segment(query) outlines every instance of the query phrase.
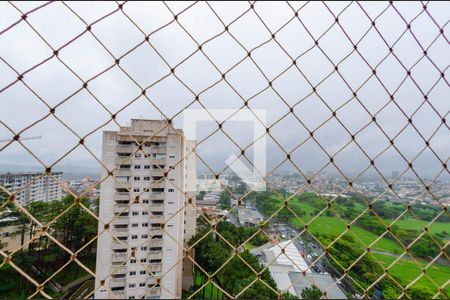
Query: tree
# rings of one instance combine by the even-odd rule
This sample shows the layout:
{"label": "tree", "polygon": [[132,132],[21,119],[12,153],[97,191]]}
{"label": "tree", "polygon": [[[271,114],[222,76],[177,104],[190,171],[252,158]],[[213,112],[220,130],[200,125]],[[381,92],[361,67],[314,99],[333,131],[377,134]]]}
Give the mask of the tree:
{"label": "tree", "polygon": [[288,292],[284,292],[281,296],[281,299],[299,299],[298,297]]}
{"label": "tree", "polygon": [[302,299],[320,299],[322,296],[322,292],[317,286],[313,285],[309,288],[308,287],[304,288],[301,292],[301,295]]}

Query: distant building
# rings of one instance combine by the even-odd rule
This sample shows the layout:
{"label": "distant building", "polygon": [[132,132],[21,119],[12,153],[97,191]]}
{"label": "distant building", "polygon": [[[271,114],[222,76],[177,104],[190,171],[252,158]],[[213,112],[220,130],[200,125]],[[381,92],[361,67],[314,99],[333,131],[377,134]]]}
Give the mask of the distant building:
{"label": "distant building", "polygon": [[54,172],[49,175],[42,173],[34,172],[32,173],[12,173],[0,174],[0,185],[1,185],[11,192],[16,193],[16,199],[20,204],[24,204],[35,201],[43,201],[58,200],[62,198],[62,184],[63,172]]}
{"label": "distant building", "polygon": [[[119,131],[103,131],[102,154],[103,163],[111,170],[115,169],[112,177],[103,169],[102,177],[108,177],[101,183],[99,217],[103,222],[99,222],[98,232],[96,272],[96,299],[112,298],[127,299],[154,299],[181,298],[182,288],[193,284],[192,262],[188,259],[183,258],[183,248],[195,232],[195,183],[196,179],[195,156],[191,151],[196,146],[195,142],[186,140],[182,130],[173,128],[163,121],[131,119],[131,127],[123,128]],[[103,221],[108,224],[106,234]]]}
{"label": "distant building", "polygon": [[[22,238],[20,234],[17,234],[20,229],[18,225],[15,225],[18,219],[19,218],[15,217],[0,218],[0,249],[4,252],[8,253],[18,249],[22,244]],[[23,236],[23,243],[27,242],[29,238],[28,233]]]}
{"label": "distant building", "polygon": [[[280,243],[269,248],[265,247],[258,251],[262,254],[261,261],[268,266],[269,271],[277,286],[280,291],[286,291],[297,297],[301,298],[301,291],[305,288],[314,285],[323,291],[327,290],[327,299],[347,299],[345,293],[339,288],[338,284],[335,284],[336,280],[328,273],[316,273],[311,270],[295,245],[291,240]],[[284,248],[284,254],[282,251]]]}
{"label": "distant building", "polygon": [[264,217],[255,209],[243,208],[237,207],[239,222],[241,226],[247,226],[245,227],[252,226],[258,226],[264,219]]}
{"label": "distant building", "polygon": [[203,199],[199,200],[197,200],[197,207],[201,208],[202,207],[213,207],[217,206],[220,200],[220,193],[216,192],[209,192],[204,195]]}

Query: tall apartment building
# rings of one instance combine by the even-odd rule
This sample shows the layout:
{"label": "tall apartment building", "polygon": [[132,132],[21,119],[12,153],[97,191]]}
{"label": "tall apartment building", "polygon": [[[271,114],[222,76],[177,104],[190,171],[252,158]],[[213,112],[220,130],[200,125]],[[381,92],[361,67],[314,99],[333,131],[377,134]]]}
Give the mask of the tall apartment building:
{"label": "tall apartment building", "polygon": [[[189,199],[195,189],[196,174],[194,154],[188,155],[196,143],[185,140],[182,130],[173,128],[163,121],[132,119],[130,127],[123,128],[119,131],[107,131],[103,133],[102,160],[106,167],[111,170],[117,168],[113,173],[114,177],[110,176],[101,184],[99,217],[107,226],[99,223],[99,237],[97,243],[96,282],[95,298],[121,298],[136,299],[181,298],[183,269],[189,271],[189,261],[183,261],[183,246],[195,232],[195,209],[189,202],[196,203]],[[108,176],[107,171],[103,170],[102,178]]]}
{"label": "tall apartment building", "polygon": [[51,173],[51,176],[36,172],[31,173],[12,173],[0,174],[0,184],[11,192],[17,192],[16,199],[19,203],[24,204],[35,201],[43,201],[58,200],[62,198],[62,189],[61,185],[63,177],[63,172],[55,172]]}

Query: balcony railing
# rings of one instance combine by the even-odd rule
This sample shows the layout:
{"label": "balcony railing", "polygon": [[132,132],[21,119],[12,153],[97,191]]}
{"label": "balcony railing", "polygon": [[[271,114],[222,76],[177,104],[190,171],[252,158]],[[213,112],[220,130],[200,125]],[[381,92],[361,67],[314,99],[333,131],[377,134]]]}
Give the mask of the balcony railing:
{"label": "balcony railing", "polygon": [[113,272],[113,274],[122,274],[127,273],[127,266],[125,265],[121,266],[117,266],[118,265],[114,266],[111,266],[110,268],[110,272]]}
{"label": "balcony railing", "polygon": [[158,287],[153,287],[155,288],[151,288],[147,289],[146,294],[147,297],[156,297],[161,295],[161,289]]}
{"label": "balcony railing", "polygon": [[117,146],[116,144],[116,152],[119,153],[130,153],[136,150],[137,148],[137,146],[133,145],[122,145],[118,144]]}
{"label": "balcony railing", "polygon": [[150,263],[148,266],[149,271],[154,272],[161,272],[162,268],[162,263]]}
{"label": "balcony railing", "polygon": [[116,176],[131,176],[131,169],[117,169],[113,171],[113,175]]}
{"label": "balcony railing", "polygon": [[115,160],[115,164],[118,165],[128,165],[132,163],[133,158],[129,156],[124,156],[122,157],[116,157]]}
{"label": "balcony railing", "polygon": [[163,253],[162,251],[149,251],[147,257],[149,259],[162,259]]}
{"label": "balcony railing", "polygon": [[152,239],[147,243],[149,247],[161,247],[163,243],[163,239]]}
{"label": "balcony railing", "polygon": [[164,203],[160,203],[162,204],[151,204],[147,206],[150,211],[158,210],[162,210],[164,207]]}
{"label": "balcony railing", "polygon": [[131,182],[129,181],[124,181],[116,180],[115,185],[117,188],[121,188],[131,190]]}

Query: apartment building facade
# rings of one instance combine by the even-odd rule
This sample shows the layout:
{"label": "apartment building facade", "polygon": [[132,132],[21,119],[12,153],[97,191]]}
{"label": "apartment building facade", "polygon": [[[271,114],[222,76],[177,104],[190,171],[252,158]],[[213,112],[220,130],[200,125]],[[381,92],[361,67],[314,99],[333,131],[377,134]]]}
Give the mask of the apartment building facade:
{"label": "apartment building facade", "polygon": [[[144,298],[149,299],[180,298],[182,289],[183,259],[183,247],[195,230],[195,214],[190,211],[192,205],[185,207],[189,200],[190,191],[195,185],[195,159],[185,158],[194,143],[185,140],[182,130],[173,128],[163,121],[132,119],[130,127],[123,128],[119,131],[107,131],[103,132],[102,160],[106,167],[114,172],[101,185],[100,193],[99,228],[99,237],[97,242],[96,283],[95,298],[124,298],[133,299]],[[194,225],[194,229],[186,230],[186,224]],[[109,174],[103,169],[102,179]]]}
{"label": "apartment building facade", "polygon": [[62,198],[62,188],[63,172],[54,172],[49,175],[36,172],[29,172],[27,173],[12,173],[0,174],[0,184],[9,191],[15,193],[16,201],[22,204],[24,204],[35,201],[43,201],[58,200]]}

